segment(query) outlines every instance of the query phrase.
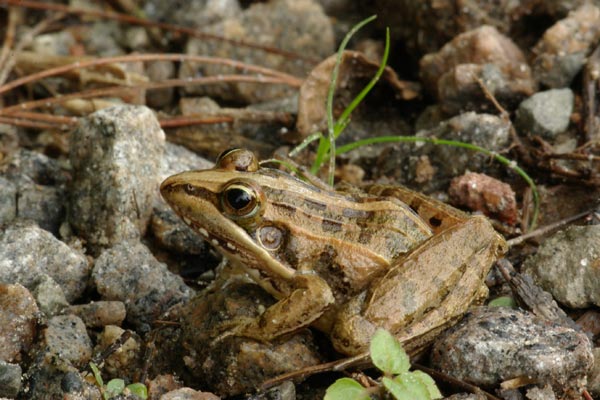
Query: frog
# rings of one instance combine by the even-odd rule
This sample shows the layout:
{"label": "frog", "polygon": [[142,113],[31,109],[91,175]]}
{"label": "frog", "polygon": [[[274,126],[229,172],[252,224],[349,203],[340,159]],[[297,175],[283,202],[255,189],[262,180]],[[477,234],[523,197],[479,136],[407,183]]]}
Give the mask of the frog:
{"label": "frog", "polygon": [[482,303],[488,294],[485,278],[496,260],[507,251],[507,244],[485,216],[467,214],[442,202],[400,186],[374,184],[340,190],[306,181],[279,169],[262,166],[251,150],[232,149],[221,153],[212,169],[180,172],[165,179],[160,188],[161,195],[181,219],[233,264],[275,298],[275,302],[256,317],[240,317],[227,323],[223,335],[234,335],[267,342],[309,326],[325,332],[338,352],[351,356],[364,353],[377,329],[383,328],[395,335],[408,351],[418,351],[426,347],[439,333],[457,322],[472,305]]}

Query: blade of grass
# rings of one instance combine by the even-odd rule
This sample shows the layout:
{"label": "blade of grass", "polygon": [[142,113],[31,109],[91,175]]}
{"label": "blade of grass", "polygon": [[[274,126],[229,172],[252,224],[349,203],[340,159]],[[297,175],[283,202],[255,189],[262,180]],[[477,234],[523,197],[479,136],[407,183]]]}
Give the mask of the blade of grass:
{"label": "blade of grass", "polygon": [[476,151],[491,156],[497,161],[516,172],[531,188],[534,204],[534,210],[532,218],[528,228],[532,230],[535,226],[537,222],[539,211],[539,195],[536,185],[526,172],[518,166],[516,162],[489,150],[473,144],[453,140],[430,138],[410,136],[381,136],[359,140],[337,148],[336,155],[343,154],[359,147],[378,143],[401,142],[424,142],[436,145],[445,145],[463,148],[473,151]]}
{"label": "blade of grass", "polygon": [[375,75],[370,81],[353,100],[340,116],[335,125],[342,127],[335,133],[337,139],[342,131],[348,124],[350,115],[358,105],[362,102],[364,98],[371,90],[380,78],[385,70],[389,56],[390,44],[390,32],[389,28],[386,28],[386,36],[384,52],[378,69]]}
{"label": "blade of grass", "polygon": [[[373,15],[356,24],[346,35],[340,45],[337,53],[336,62],[333,69],[326,103],[329,149],[335,149],[335,139],[333,113],[333,99],[337,82],[342,55],[348,43],[353,35],[364,26],[375,19],[376,15]],[[331,150],[329,160],[329,181],[330,185],[333,185],[333,171],[335,168],[335,152]],[[326,153],[328,149],[325,149],[321,152]],[[313,168],[310,170],[315,169],[315,163],[313,163]],[[319,146],[325,147],[325,144]],[[316,167],[318,171],[319,166]],[[324,143],[321,140],[320,143]]]}

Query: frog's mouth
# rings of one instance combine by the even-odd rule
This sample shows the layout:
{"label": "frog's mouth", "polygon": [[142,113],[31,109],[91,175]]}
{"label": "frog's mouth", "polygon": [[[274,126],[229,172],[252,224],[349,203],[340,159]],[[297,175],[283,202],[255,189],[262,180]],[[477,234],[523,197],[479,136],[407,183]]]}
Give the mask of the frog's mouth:
{"label": "frog's mouth", "polygon": [[286,279],[293,278],[295,270],[283,264],[261,246],[240,226],[222,214],[218,206],[218,190],[212,191],[210,183],[200,179],[204,172],[211,172],[211,170],[186,172],[167,178],[161,185],[160,191],[163,198],[180,217],[183,221],[201,235],[205,240],[216,248],[226,257],[239,262],[244,266],[251,269],[261,270],[268,275],[274,275]]}

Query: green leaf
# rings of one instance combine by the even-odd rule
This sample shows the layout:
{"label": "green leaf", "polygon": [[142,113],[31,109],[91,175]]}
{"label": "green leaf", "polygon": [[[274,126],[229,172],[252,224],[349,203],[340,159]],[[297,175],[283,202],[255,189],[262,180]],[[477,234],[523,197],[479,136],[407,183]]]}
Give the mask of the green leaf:
{"label": "green leaf", "polygon": [[383,385],[388,392],[397,400],[414,400],[413,394],[405,388],[403,382],[398,382],[387,377],[383,377],[382,381]]}
{"label": "green leaf", "polygon": [[503,296],[496,298],[489,302],[487,306],[494,307],[503,307],[516,308],[517,304],[514,298],[510,296]]}
{"label": "green leaf", "polygon": [[443,398],[443,397],[436,384],[432,377],[426,373],[420,370],[416,370],[411,373],[416,379],[420,380],[428,392],[429,396],[429,399],[439,399]]}
{"label": "green leaf", "polygon": [[91,362],[89,363],[90,369],[91,369],[98,386],[101,388],[104,386],[103,380],[100,373],[99,369],[95,363]]}
{"label": "green leaf", "polygon": [[326,391],[324,400],[369,400],[370,398],[366,389],[358,382],[350,378],[340,378],[333,383]]}
{"label": "green leaf", "polygon": [[405,372],[392,379],[385,377],[383,379],[383,385],[392,395],[392,396],[398,400],[404,400],[408,399],[417,400],[430,400],[431,398],[428,390],[424,383],[422,383],[420,379],[418,379],[410,372]]}
{"label": "green leaf", "polygon": [[399,341],[391,334],[385,330],[380,328],[375,333],[371,340],[370,349],[370,354],[374,365],[383,372],[389,374],[399,374],[408,371],[410,367],[410,360]]}
{"label": "green leaf", "polygon": [[110,397],[108,398],[114,397],[122,393],[125,387],[125,383],[123,379],[111,379],[107,384],[105,389],[105,393]]}
{"label": "green leaf", "polygon": [[148,394],[147,389],[145,385],[141,383],[135,383],[128,385],[126,388],[129,392],[138,397],[144,400],[148,398]]}

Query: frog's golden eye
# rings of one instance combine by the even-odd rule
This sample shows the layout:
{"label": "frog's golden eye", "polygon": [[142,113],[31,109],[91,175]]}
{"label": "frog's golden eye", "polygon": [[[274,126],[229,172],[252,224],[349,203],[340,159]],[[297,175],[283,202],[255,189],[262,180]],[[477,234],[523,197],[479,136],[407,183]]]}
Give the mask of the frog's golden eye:
{"label": "frog's golden eye", "polygon": [[220,200],[223,213],[230,218],[237,221],[242,220],[248,221],[256,219],[262,214],[264,203],[264,196],[261,189],[252,182],[238,179],[228,182],[224,187],[220,195]]}
{"label": "frog's golden eye", "polygon": [[231,148],[221,153],[217,158],[215,167],[227,170],[247,172],[254,172],[258,170],[259,166],[256,156],[249,150],[237,148]]}

